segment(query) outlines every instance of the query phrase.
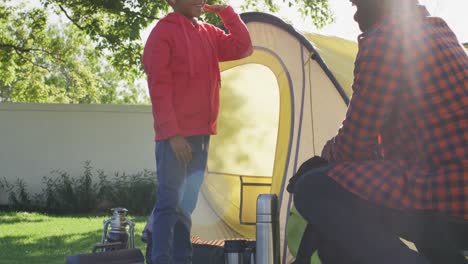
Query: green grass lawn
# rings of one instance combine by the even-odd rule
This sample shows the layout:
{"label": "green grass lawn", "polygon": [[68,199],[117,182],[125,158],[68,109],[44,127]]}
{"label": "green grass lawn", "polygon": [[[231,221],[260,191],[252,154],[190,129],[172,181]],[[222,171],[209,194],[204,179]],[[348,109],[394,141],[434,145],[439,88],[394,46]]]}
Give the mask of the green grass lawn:
{"label": "green grass lawn", "polygon": [[[64,264],[67,255],[71,255],[83,253],[91,253],[93,246],[100,242],[103,229],[103,221],[109,219],[112,215],[104,216],[52,216],[36,213],[16,212],[10,213],[0,212],[0,264],[24,264],[28,263],[41,264]],[[144,256],[146,246],[141,240],[141,233],[146,222],[147,217],[134,217],[130,216],[127,218],[135,222],[135,237],[136,247],[140,249]],[[316,264],[321,263],[315,255],[311,264]]]}
{"label": "green grass lawn", "polygon": [[[42,214],[34,213],[17,212],[9,213],[0,212],[0,264],[23,264],[27,263],[48,264],[64,264],[67,255],[71,255],[83,253],[90,253],[94,245],[100,242],[103,229],[103,221],[110,218],[110,214],[107,216],[50,216]],[[144,255],[146,246],[141,240],[141,233],[144,227],[146,221],[146,217],[135,217],[129,216],[128,218],[136,223],[135,230],[135,237],[136,247],[142,250]]]}

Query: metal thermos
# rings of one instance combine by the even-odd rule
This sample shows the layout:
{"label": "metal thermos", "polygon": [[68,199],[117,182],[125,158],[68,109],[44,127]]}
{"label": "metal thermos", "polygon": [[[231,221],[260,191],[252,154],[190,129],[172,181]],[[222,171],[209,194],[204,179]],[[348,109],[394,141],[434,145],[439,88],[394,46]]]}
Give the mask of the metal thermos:
{"label": "metal thermos", "polygon": [[225,260],[225,264],[244,264],[243,261],[244,254],[246,242],[246,240],[227,240],[225,241],[224,250]]}
{"label": "metal thermos", "polygon": [[279,232],[278,205],[277,196],[274,194],[260,194],[257,199],[256,218],[256,260],[255,264],[279,264]]}

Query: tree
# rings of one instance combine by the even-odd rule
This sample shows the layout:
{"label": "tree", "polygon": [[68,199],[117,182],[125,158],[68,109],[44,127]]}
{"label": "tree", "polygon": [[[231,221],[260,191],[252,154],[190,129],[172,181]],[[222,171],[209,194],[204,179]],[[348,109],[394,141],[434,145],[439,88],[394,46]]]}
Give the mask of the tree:
{"label": "tree", "polygon": [[[138,75],[142,73],[141,64],[142,44],[139,33],[169,10],[169,6],[165,0],[41,0],[45,7],[51,7],[58,13],[62,13],[78,28],[85,32],[97,45],[98,49],[111,51],[113,55],[111,62],[120,71]],[[321,27],[333,20],[327,0],[282,0],[282,3],[290,6],[297,6],[298,11],[307,17],[311,18],[315,26]],[[270,0],[247,0],[242,7],[244,11],[260,10],[270,12],[279,11],[280,5]],[[219,25],[219,20],[215,14],[209,14],[201,18],[209,22]],[[219,0],[207,0],[210,4],[220,2]]]}
{"label": "tree", "polygon": [[[11,4],[23,1],[30,4],[38,2],[23,0],[0,0],[0,95],[0,101],[83,103],[129,103],[148,102],[144,88],[135,81],[143,77],[141,58],[143,46],[139,33],[148,27],[169,10],[167,2],[163,0],[39,0],[43,8]],[[269,0],[246,0],[242,7],[244,11],[258,10],[272,12],[278,11],[281,5],[297,6],[298,11],[307,17],[312,18],[313,25],[320,27],[331,21],[332,17],[327,0],[283,0],[279,4]],[[50,25],[49,20],[53,13],[69,22],[58,25]],[[220,21],[216,15],[209,14],[201,18],[207,21],[219,25]],[[220,0],[208,0],[212,4]]]}
{"label": "tree", "polygon": [[[120,74],[113,66],[109,64],[101,51],[96,49],[94,45],[85,32],[78,29],[70,23],[60,23],[49,25],[48,20],[49,14],[41,8],[27,8],[25,4],[15,5],[0,4],[0,101],[29,102],[87,103],[117,103],[121,102],[134,103],[145,100],[141,90],[134,84],[135,76]],[[133,88],[133,94],[123,93],[122,86]]]}

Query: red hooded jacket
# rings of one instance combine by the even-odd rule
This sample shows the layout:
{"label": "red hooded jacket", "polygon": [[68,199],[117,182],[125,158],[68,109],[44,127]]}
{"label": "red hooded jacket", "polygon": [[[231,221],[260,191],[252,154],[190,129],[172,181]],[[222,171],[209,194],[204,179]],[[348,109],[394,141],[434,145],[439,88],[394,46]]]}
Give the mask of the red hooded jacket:
{"label": "red hooded jacket", "polygon": [[225,26],[229,30],[229,34],[210,24],[196,21],[191,21],[179,13],[171,13],[159,21],[151,33],[145,46],[142,60],[147,77],[153,113],[155,134],[155,140],[163,140],[176,135],[187,136],[216,134],[219,105],[220,72],[218,62],[244,58],[252,53],[252,43],[246,26],[232,8],[229,6],[218,13],[223,21]]}

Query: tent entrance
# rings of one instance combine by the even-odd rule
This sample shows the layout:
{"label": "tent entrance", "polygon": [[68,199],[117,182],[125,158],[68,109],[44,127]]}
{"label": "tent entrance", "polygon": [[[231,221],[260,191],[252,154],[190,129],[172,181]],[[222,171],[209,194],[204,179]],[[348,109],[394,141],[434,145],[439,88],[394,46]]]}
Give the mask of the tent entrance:
{"label": "tent entrance", "polygon": [[[256,198],[260,193],[270,193],[279,152],[276,147],[280,144],[281,126],[281,120],[290,120],[291,118],[280,117],[283,110],[283,96],[278,83],[277,72],[281,72],[281,68],[274,70],[250,58],[247,60],[238,61],[222,69],[221,106],[218,127],[218,135],[212,137],[211,141],[208,165],[209,170],[206,176],[202,190],[210,205],[222,220],[236,232],[247,238],[255,238]],[[275,58],[265,52],[255,52],[258,60],[270,57]]]}

